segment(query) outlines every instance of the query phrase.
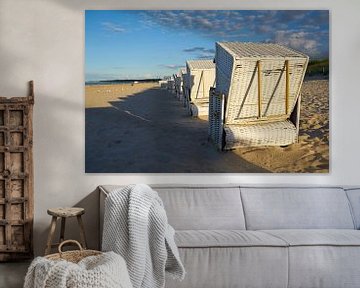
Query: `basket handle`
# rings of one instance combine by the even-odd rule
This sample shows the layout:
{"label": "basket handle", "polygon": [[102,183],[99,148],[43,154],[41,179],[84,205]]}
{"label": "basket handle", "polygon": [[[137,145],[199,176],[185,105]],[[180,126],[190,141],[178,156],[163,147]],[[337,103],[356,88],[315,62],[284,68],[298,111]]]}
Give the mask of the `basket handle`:
{"label": "basket handle", "polygon": [[66,240],[62,242],[61,242],[58,248],[58,251],[60,255],[61,256],[63,252],[62,249],[63,245],[70,243],[75,244],[77,245],[81,253],[83,250],[83,249],[81,245],[78,241],[74,240]]}

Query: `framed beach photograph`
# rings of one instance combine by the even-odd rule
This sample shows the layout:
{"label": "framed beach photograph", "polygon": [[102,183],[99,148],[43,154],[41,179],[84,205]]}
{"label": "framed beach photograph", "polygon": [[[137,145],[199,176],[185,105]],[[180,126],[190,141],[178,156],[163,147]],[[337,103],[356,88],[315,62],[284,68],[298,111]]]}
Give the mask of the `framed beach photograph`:
{"label": "framed beach photograph", "polygon": [[85,18],[85,173],[329,173],[329,10],[86,10]]}

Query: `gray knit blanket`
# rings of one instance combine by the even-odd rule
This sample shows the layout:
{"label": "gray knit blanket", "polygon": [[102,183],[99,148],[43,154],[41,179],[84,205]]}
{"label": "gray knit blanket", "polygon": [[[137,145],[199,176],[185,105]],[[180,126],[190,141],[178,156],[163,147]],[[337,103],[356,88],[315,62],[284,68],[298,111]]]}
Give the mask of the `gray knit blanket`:
{"label": "gray knit blanket", "polygon": [[142,184],[128,186],[112,192],[105,200],[105,207],[104,224],[102,246],[102,251],[113,251],[121,255],[126,261],[131,281],[134,288],[161,288],[165,287],[165,271],[175,279],[182,280],[185,275],[185,271],[180,259],[178,249],[174,240],[174,229],[168,224],[166,213],[161,200],[156,191],[152,190],[149,186]]}
{"label": "gray knit blanket", "polygon": [[37,257],[31,264],[25,277],[24,288],[87,288],[91,287],[104,288],[132,288],[129,276],[124,259],[119,255],[112,252],[108,252],[101,255],[87,257],[83,259],[77,264],[63,260],[50,260],[44,257]]}

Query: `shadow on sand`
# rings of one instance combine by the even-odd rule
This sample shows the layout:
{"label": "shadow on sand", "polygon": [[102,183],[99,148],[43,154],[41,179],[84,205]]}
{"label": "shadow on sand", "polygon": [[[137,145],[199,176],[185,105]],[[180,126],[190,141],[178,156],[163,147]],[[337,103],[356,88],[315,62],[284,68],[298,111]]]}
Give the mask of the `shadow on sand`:
{"label": "shadow on sand", "polygon": [[213,172],[222,173],[235,173],[239,172],[252,173],[262,173],[267,171],[248,162],[232,152],[219,152],[208,140],[208,122],[190,117],[186,109],[166,90],[155,87],[138,93],[118,98],[110,103],[111,107],[87,108],[85,113],[86,121],[86,158],[85,168],[87,173],[175,173],[209,173]]}

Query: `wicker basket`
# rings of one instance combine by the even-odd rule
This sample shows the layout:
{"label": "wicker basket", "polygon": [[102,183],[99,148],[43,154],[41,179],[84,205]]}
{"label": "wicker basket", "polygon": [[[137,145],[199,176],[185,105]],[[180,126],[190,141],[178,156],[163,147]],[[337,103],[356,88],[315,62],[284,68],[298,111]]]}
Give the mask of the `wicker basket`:
{"label": "wicker basket", "polygon": [[[81,245],[78,241],[74,240],[65,240],[59,245],[58,250],[59,252],[45,256],[47,259],[56,261],[57,260],[65,260],[70,262],[77,263],[83,259],[89,256],[95,256],[103,254],[100,251],[83,249]],[[79,250],[67,251],[62,251],[62,247],[66,244],[70,244],[68,243],[76,244],[79,248]]]}

